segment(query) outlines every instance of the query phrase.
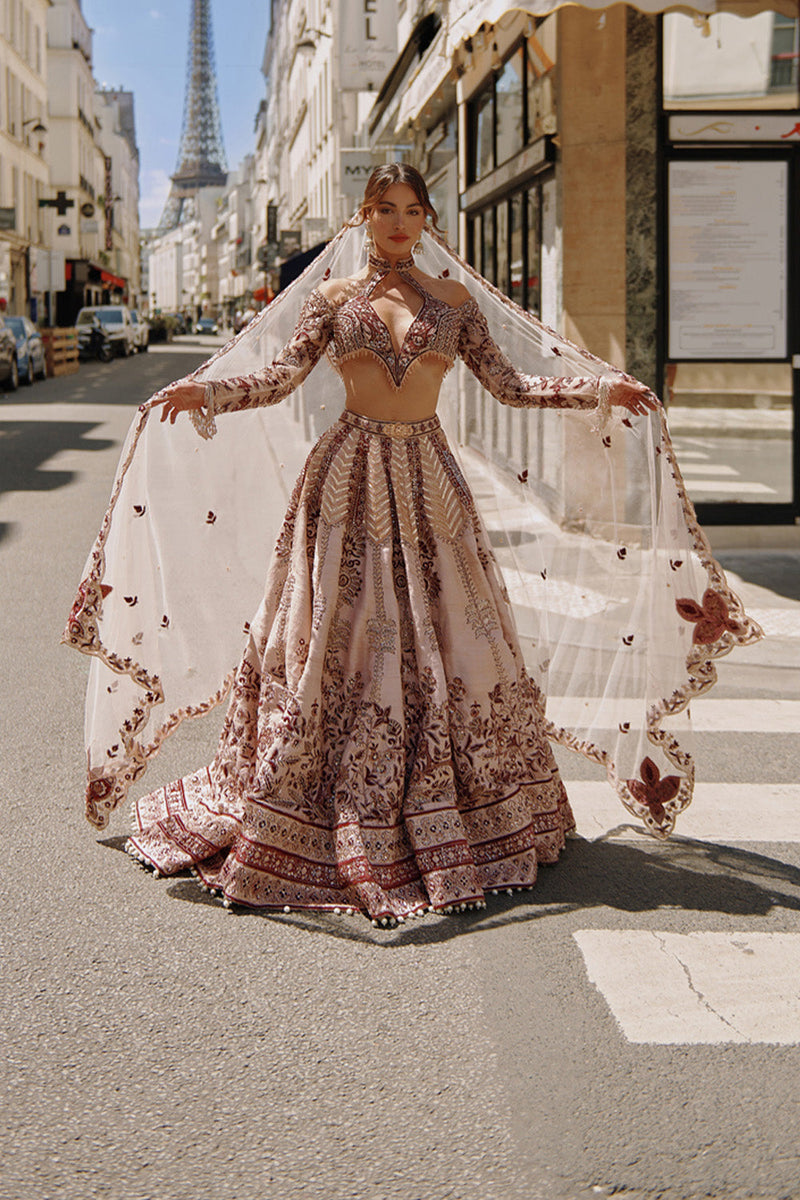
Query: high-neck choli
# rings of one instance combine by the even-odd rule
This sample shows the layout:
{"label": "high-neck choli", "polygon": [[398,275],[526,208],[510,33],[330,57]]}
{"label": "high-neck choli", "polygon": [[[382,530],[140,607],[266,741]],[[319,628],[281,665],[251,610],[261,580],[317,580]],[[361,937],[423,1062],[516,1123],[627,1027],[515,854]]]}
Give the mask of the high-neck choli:
{"label": "high-neck choli", "polygon": [[[411,272],[415,265],[413,257],[409,256],[391,263],[372,249],[368,258],[369,274],[356,293],[334,307],[332,338],[329,354],[338,371],[345,361],[363,357],[372,357],[379,360],[394,388],[400,389],[410,368],[420,360],[427,359],[434,370],[437,388],[444,373],[451,367],[456,356],[459,337],[463,324],[465,306],[455,307],[436,296]],[[421,302],[405,333],[400,346],[396,348],[390,329],[377,311],[372,300],[375,289],[393,270],[418,293]]]}
{"label": "high-neck choli", "polygon": [[393,263],[379,254],[376,250],[372,249],[368,255],[368,265],[372,276],[376,274],[382,278],[393,270],[402,275],[407,275],[416,265],[412,254]]}

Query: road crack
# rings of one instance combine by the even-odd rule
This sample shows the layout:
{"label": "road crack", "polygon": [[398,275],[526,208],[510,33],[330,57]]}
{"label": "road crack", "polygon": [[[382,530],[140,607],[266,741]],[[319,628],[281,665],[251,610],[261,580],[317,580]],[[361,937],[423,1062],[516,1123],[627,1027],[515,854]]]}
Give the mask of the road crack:
{"label": "road crack", "polygon": [[744,1039],[745,1043],[751,1044],[751,1040],[729,1020],[713,1006],[695,984],[689,967],[680,957],[668,948],[664,935],[654,934],[662,951],[679,965],[685,976],[691,992],[705,1009],[730,1029],[740,1038]]}

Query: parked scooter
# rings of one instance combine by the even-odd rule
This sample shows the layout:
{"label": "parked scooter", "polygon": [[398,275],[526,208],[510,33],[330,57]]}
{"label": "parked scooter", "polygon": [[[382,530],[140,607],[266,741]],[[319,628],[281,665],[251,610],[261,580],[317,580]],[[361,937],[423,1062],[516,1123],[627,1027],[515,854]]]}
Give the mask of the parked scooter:
{"label": "parked scooter", "polygon": [[105,363],[110,362],[113,356],[113,348],[109,336],[99,319],[95,317],[90,326],[79,327],[79,341],[78,346],[80,359],[87,359],[94,358]]}

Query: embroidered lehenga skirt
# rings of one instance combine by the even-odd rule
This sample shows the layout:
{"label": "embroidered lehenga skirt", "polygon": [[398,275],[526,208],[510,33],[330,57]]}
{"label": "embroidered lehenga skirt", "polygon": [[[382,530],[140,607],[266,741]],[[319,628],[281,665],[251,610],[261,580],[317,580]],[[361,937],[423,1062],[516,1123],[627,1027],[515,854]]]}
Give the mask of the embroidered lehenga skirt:
{"label": "embroidered lehenga skirt", "polygon": [[346,412],[312,449],[292,498],[268,573],[264,600],[252,621],[216,758],[211,765],[137,802],[131,852],[166,875],[188,868],[229,902],[280,909],[361,910],[377,921],[480,902],[487,891],[532,886],[539,862],[555,862],[574,822],[543,727],[542,696],[524,669],[507,595],[472,498],[436,418],[409,424],[377,422]]}

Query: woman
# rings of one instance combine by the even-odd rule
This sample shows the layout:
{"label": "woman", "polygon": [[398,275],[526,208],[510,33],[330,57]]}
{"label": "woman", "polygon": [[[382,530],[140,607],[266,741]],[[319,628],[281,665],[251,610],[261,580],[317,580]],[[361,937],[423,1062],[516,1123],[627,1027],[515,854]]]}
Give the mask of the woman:
{"label": "woman", "polygon": [[421,175],[403,163],[374,170],[357,219],[365,226],[370,252],[365,268],[344,277],[322,279],[307,295],[292,336],[270,366],[243,375],[178,381],[155,398],[165,422],[187,411],[200,434],[214,434],[216,416],[277,403],[298,387],[327,352],[345,387],[344,412],[312,449],[294,491],[233,685],[224,729],[213,764],[139,800],[129,852],[161,874],[192,868],[204,885],[230,902],[271,908],[360,911],[384,925],[430,910],[445,912],[483,904],[486,891],[532,887],[539,862],[555,862],[574,821],[546,735],[543,695],[524,665],[507,595],[474,503],[435,414],[442,382],[458,356],[493,397],[511,406],[590,410],[610,406],[641,416],[658,406],[648,388],[619,374],[554,377],[524,375],[501,353],[470,290],[443,271],[437,278],[415,267],[413,253],[436,214]]}

